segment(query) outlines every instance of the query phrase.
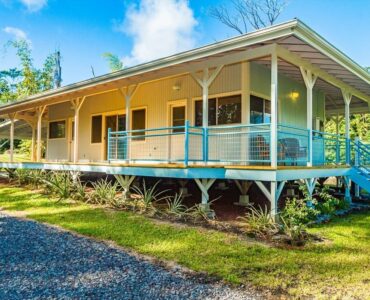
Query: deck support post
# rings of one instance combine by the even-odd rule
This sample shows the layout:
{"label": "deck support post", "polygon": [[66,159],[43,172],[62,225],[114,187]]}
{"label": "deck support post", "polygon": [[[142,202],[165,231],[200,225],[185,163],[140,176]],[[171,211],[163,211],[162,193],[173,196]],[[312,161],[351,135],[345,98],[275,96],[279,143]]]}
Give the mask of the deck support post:
{"label": "deck support post", "polygon": [[10,162],[13,162],[14,160],[14,129],[15,113],[13,113],[8,115],[10,120],[10,141],[9,158]]}
{"label": "deck support post", "polygon": [[265,186],[263,182],[259,181],[255,181],[257,185],[270,202],[271,207],[270,212],[275,219],[278,213],[278,201],[285,185],[285,181],[277,182],[274,181],[270,182],[270,189],[269,189]]}
{"label": "deck support post", "polygon": [[46,106],[36,107],[37,125],[37,144],[36,157],[36,161],[39,162],[41,161],[41,147],[42,129],[42,118],[46,108]]}
{"label": "deck support post", "polygon": [[[130,113],[131,107],[131,100],[136,92],[138,87],[137,83],[136,85],[129,85],[125,87],[119,89],[120,93],[121,93],[125,100],[125,111],[126,109],[125,118],[125,130],[127,133],[127,137],[128,133],[131,129],[131,117]],[[126,140],[126,151],[125,155],[128,163],[130,159],[130,153],[129,148],[130,139],[128,138]]]}
{"label": "deck support post", "polygon": [[277,147],[278,131],[277,127],[278,115],[278,58],[275,50],[271,56],[271,126],[270,149],[270,153],[271,167],[276,168],[277,166]]}
{"label": "deck support post", "polygon": [[135,175],[129,176],[131,175],[125,175],[123,176],[119,175],[115,175],[115,177],[118,182],[122,188],[123,189],[122,196],[125,200],[126,199],[129,197],[129,192],[131,184],[132,184],[136,177]]}
{"label": "deck support post", "polygon": [[36,159],[35,158],[35,154],[36,138],[36,128],[35,124],[30,125],[31,127],[32,132],[31,149],[31,160],[33,163]]}
{"label": "deck support post", "polygon": [[343,176],[343,180],[345,187],[345,199],[350,205],[352,202],[352,198],[350,193],[351,185],[351,181],[349,177],[350,176]]}
{"label": "deck support post", "polygon": [[233,204],[244,206],[246,206],[249,202],[249,200],[247,194],[252,184],[252,181],[240,180],[234,180],[235,183],[240,192],[239,202]]}
{"label": "deck support post", "polygon": [[304,182],[307,188],[307,190],[309,194],[311,203],[307,203],[309,207],[312,207],[312,198],[313,192],[317,182],[317,178],[307,178],[309,179],[304,179]]}
{"label": "deck support post", "polygon": [[213,184],[216,180],[217,179],[204,179],[206,178],[201,179],[195,178],[195,181],[197,185],[201,191],[202,195],[202,199],[201,204],[206,211],[209,210],[209,195],[208,191]]}
{"label": "deck support post", "polygon": [[208,99],[209,93],[209,87],[220,73],[224,65],[220,65],[215,68],[211,73],[208,67],[204,68],[203,71],[202,78],[199,78],[197,74],[193,72],[191,74],[194,80],[199,84],[202,89],[202,116],[203,138],[203,158],[206,163],[208,160],[208,130],[207,132],[209,120],[208,111],[209,103]]}
{"label": "deck support post", "polygon": [[312,142],[313,138],[312,129],[313,115],[312,110],[313,106],[312,102],[313,98],[313,88],[316,82],[317,78],[317,76],[312,73],[311,70],[306,69],[302,67],[300,67],[301,72],[303,79],[305,83],[307,96],[307,127],[309,135],[309,140],[308,155],[307,166],[312,166],[313,162],[313,151]]}
{"label": "deck support post", "polygon": [[79,137],[79,112],[85,100],[86,96],[84,96],[84,97],[71,100],[72,106],[73,111],[74,109],[74,125],[73,129],[74,133],[74,139],[73,148],[74,146],[73,153],[73,163],[77,163],[79,155],[79,149],[78,145]]}
{"label": "deck support post", "polygon": [[349,165],[350,163],[350,105],[352,97],[352,94],[349,92],[345,90],[342,90],[342,93],[345,104],[345,128],[346,148],[346,164]]}

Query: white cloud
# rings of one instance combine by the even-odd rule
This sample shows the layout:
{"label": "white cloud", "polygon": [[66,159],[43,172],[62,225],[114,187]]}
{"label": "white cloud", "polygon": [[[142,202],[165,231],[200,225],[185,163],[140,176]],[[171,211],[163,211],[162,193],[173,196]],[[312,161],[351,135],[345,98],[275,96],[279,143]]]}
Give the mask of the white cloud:
{"label": "white cloud", "polygon": [[195,46],[195,29],[197,22],[189,5],[187,0],[141,0],[138,7],[131,7],[126,14],[124,23],[120,26],[120,30],[133,38],[133,46],[130,55],[123,58],[124,65],[133,65],[173,54],[182,51],[187,50]]}
{"label": "white cloud", "polygon": [[24,40],[31,44],[31,42],[28,38],[27,34],[22,30],[18,28],[14,27],[6,26],[8,27],[3,28],[3,31],[8,34],[12,35],[14,39],[19,40]]}
{"label": "white cloud", "polygon": [[29,12],[34,12],[38,11],[44,7],[47,3],[47,0],[18,0],[25,6]]}

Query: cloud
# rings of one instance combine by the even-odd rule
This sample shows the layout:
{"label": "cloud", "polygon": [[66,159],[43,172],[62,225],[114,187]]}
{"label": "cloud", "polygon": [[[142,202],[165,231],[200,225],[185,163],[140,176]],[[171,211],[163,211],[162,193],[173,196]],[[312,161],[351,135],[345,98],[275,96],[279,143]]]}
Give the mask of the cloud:
{"label": "cloud", "polygon": [[14,27],[6,26],[8,27],[3,28],[3,31],[8,34],[12,35],[14,39],[19,40],[24,40],[31,44],[31,42],[28,38],[27,34],[22,30],[18,28]]}
{"label": "cloud", "polygon": [[182,51],[187,50],[194,47],[196,42],[195,35],[195,29],[197,22],[187,0],[141,0],[139,6],[133,6],[129,8],[125,16],[125,20],[119,29],[133,39],[133,46],[130,55],[123,58],[124,65],[132,65],[149,61],[158,58],[167,56]]}
{"label": "cloud", "polygon": [[17,0],[20,2],[27,8],[27,11],[32,12],[36,12],[40,10],[45,6],[47,5],[47,0]]}

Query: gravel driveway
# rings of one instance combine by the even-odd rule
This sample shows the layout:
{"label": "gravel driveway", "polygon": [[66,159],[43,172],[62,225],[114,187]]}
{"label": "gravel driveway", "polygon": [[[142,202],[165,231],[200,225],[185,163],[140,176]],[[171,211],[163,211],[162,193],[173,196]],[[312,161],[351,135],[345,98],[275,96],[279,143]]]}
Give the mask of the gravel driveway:
{"label": "gravel driveway", "polygon": [[207,283],[196,276],[190,276],[178,268],[168,270],[121,249],[67,232],[35,222],[16,218],[0,213],[0,299],[56,299],[185,299],[256,299],[250,292],[232,289],[219,283]]}

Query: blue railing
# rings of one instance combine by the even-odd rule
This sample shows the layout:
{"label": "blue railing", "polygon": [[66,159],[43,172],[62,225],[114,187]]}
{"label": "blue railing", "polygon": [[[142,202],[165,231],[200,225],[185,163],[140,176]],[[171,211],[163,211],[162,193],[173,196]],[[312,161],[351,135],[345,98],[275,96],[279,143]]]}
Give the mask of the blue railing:
{"label": "blue railing", "polygon": [[[184,163],[185,165],[198,163],[244,165],[271,165],[271,124],[260,124],[213,126],[207,128],[190,126],[187,120],[184,126],[124,131],[108,131],[108,161],[114,161]],[[336,165],[345,164],[348,153],[347,148],[349,144],[343,136],[316,131],[313,131],[312,141],[310,141],[309,130],[286,124],[278,124],[277,131],[277,159],[278,165],[306,165],[309,161],[310,147],[313,151],[313,165],[326,165],[331,164]]]}
{"label": "blue railing", "polygon": [[346,164],[347,160],[347,153],[348,143],[345,137],[342,135],[333,134],[314,130],[313,133],[312,145],[313,149],[313,165],[342,165]]}

